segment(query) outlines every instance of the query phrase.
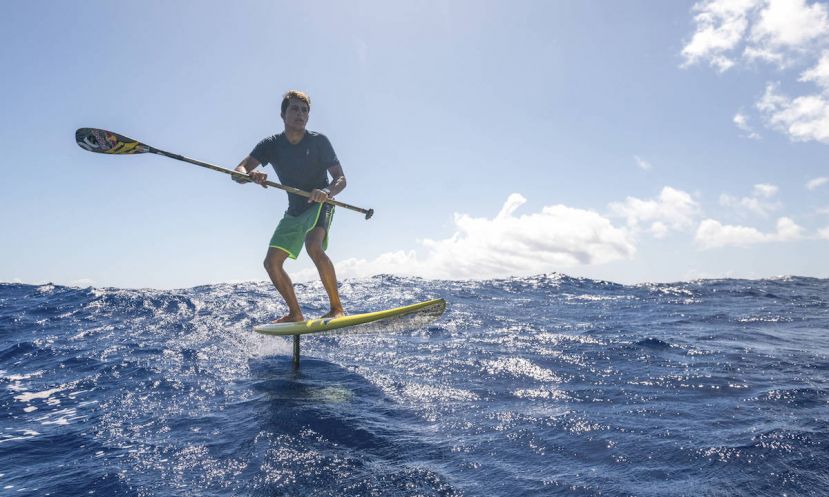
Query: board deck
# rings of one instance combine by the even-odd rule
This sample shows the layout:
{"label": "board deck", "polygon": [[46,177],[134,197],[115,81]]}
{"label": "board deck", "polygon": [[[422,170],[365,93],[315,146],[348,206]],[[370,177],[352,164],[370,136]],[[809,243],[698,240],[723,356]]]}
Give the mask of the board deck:
{"label": "board deck", "polygon": [[298,335],[328,331],[351,326],[376,322],[381,320],[400,317],[418,313],[425,313],[439,315],[444,312],[447,303],[442,299],[431,300],[397,308],[368,313],[351,315],[338,318],[314,319],[292,323],[273,323],[254,326],[254,331],[264,334],[281,336]]}

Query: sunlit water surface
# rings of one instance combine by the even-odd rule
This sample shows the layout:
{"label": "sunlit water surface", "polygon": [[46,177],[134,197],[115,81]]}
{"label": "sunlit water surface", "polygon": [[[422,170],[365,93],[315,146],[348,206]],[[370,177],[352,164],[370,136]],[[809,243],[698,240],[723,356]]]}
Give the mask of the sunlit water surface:
{"label": "sunlit water surface", "polygon": [[[384,276],[344,282],[340,291],[351,313],[367,312],[442,296],[449,306],[439,321],[399,323],[394,331],[303,338],[301,368],[292,368],[290,339],[253,334],[252,325],[271,320],[286,310],[266,283],[226,284],[171,291],[79,288],[0,284],[0,495],[118,496],[359,496],[828,495],[829,481],[829,280],[786,278],[759,281],[719,280],[628,286],[552,274],[529,278],[472,282],[432,281]],[[324,293],[318,284],[298,287],[308,317],[326,312]]]}

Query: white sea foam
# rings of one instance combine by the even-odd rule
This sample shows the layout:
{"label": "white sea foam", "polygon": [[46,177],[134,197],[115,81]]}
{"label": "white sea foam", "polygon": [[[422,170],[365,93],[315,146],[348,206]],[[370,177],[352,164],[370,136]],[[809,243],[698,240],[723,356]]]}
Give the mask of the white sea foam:
{"label": "white sea foam", "polygon": [[792,318],[784,316],[746,316],[746,317],[737,318],[737,322],[744,323],[770,323],[787,322],[791,322]]}
{"label": "white sea foam", "polygon": [[15,400],[22,402],[29,402],[36,399],[49,399],[51,395],[58,392],[66,390],[70,385],[64,385],[59,387],[38,392],[30,392],[14,396]]}
{"label": "white sea foam", "polygon": [[538,388],[534,389],[520,389],[513,392],[514,396],[519,398],[540,399],[569,400],[571,397],[561,390],[554,388]]}
{"label": "white sea foam", "polygon": [[30,373],[16,374],[7,374],[7,371],[3,370],[0,370],[0,377],[7,380],[11,382],[17,382],[33,378],[39,377],[43,375],[44,371],[35,371]]}
{"label": "white sea foam", "polygon": [[[23,429],[21,430],[16,430],[20,435],[16,436],[5,434],[0,434],[0,444],[17,440],[23,440],[30,439],[41,434],[36,431],[28,429]],[[0,476],[4,476],[1,473]]]}
{"label": "white sea foam", "polygon": [[484,362],[484,371],[490,375],[509,374],[515,376],[524,376],[541,381],[560,382],[561,378],[551,371],[536,365],[527,359],[516,357],[509,357]]}
{"label": "white sea foam", "polygon": [[478,395],[473,392],[467,390],[455,388],[444,385],[435,385],[417,384],[414,383],[406,385],[403,389],[403,394],[411,400],[428,401],[471,401],[479,399]]}
{"label": "white sea foam", "polygon": [[71,424],[71,422],[81,419],[85,419],[86,417],[78,414],[77,410],[74,408],[68,408],[57,411],[53,411],[35,420],[38,421],[43,425],[56,425],[63,426]]}
{"label": "white sea foam", "polygon": [[601,341],[592,337],[584,335],[572,335],[560,333],[543,332],[535,335],[535,339],[539,341],[539,343],[546,344],[553,344],[566,343],[570,342],[575,343],[595,345],[602,345]]}
{"label": "white sea foam", "polygon": [[36,291],[39,293],[44,294],[48,294],[53,292],[55,288],[54,284],[49,283],[49,284],[42,285],[38,287],[37,287]]}
{"label": "white sea foam", "polygon": [[569,301],[581,301],[590,302],[609,301],[632,300],[636,300],[636,297],[632,295],[603,295],[583,294],[579,295],[567,294],[561,294]]}

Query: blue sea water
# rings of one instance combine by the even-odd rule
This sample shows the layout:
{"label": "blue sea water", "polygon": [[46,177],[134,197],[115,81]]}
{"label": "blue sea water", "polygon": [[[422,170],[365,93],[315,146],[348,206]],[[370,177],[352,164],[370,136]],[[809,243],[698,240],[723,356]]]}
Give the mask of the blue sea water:
{"label": "blue sea water", "polygon": [[[344,282],[340,291],[351,313],[371,311],[442,296],[449,303],[445,315],[432,323],[413,322],[392,332],[304,337],[300,369],[292,368],[290,339],[253,334],[252,325],[272,319],[285,310],[268,283],[224,284],[169,291],[0,284],[0,495],[111,496],[502,496],[829,495],[829,280],[794,277],[765,280],[708,280],[667,284],[625,285],[553,275],[488,281],[433,281],[385,276]],[[308,316],[326,312],[324,292],[318,284],[297,285]]]}

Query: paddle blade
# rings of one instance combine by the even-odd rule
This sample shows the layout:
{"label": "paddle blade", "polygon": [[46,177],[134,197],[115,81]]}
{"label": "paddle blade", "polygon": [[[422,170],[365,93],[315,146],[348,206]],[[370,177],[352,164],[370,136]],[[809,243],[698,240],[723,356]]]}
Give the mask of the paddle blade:
{"label": "paddle blade", "polygon": [[111,154],[130,154],[145,153],[150,151],[150,147],[137,141],[109,131],[92,128],[81,128],[76,131],[76,142],[80,147],[92,152]]}

